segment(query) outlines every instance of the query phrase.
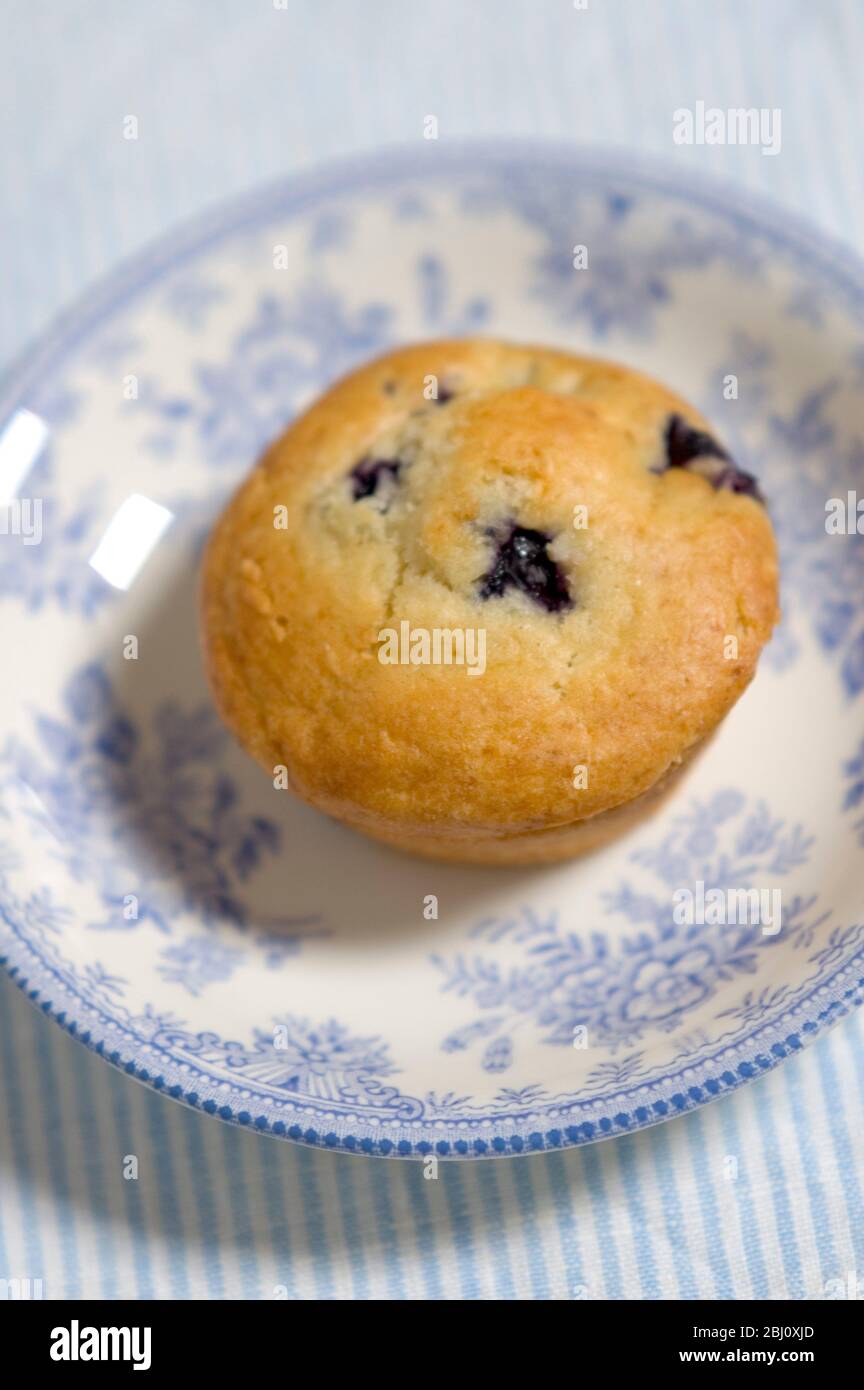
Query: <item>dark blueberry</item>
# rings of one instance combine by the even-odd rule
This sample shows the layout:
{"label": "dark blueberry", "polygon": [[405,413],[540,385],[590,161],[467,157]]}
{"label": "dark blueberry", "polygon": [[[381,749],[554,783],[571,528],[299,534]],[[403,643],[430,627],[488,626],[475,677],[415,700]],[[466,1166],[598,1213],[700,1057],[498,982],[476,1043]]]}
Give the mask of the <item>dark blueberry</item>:
{"label": "dark blueberry", "polygon": [[513,525],[504,541],[497,535],[498,546],[492,567],[481,580],[480,596],[483,600],[503,595],[509,587],[514,587],[551,612],[556,612],[572,607],[572,602],[563,573],[546,552],[552,538],[538,531]]}
{"label": "dark blueberry", "polygon": [[753,475],[738,467],[727,452],[710,434],[689,425],[680,415],[674,414],[668,420],[665,432],[666,463],[654,471],[661,472],[670,467],[687,467],[702,477],[716,490],[729,490],[752,497],[764,505],[764,498]]}
{"label": "dark blueberry", "polygon": [[723,448],[706,432],[693,428],[680,415],[674,414],[668,420],[665,436],[667,467],[684,467],[691,460],[700,457],[713,457],[728,461],[729,456]]}
{"label": "dark blueberry", "polygon": [[393,396],[396,392],[397,388],[396,382],[392,380],[388,380],[383,383],[382,389],[383,393],[389,396]]}
{"label": "dark blueberry", "polygon": [[715,490],[728,490],[752,497],[764,505],[765,499],[759,488],[757,480],[753,475],[731,463],[710,480]]}
{"label": "dark blueberry", "polygon": [[355,501],[375,494],[383,480],[388,479],[395,483],[402,463],[398,459],[373,458],[367,456],[361,459],[350,472],[353,496]]}
{"label": "dark blueberry", "polygon": [[441,405],[445,404],[454,398],[455,392],[450,388],[443,384],[439,385],[437,397],[434,400],[436,404]]}

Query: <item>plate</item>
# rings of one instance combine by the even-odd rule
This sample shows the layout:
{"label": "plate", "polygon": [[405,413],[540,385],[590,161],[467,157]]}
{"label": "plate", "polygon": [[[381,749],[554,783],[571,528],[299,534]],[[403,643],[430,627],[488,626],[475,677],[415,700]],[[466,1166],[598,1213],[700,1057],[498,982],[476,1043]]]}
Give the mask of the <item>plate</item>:
{"label": "plate", "polygon": [[[785,214],[661,170],[562,147],[485,145],[451,150],[433,144],[297,178],[214,213],[130,264],[69,313],[15,375],[0,411],[0,491],[8,502],[0,544],[0,610],[5,668],[0,697],[0,956],[27,996],[75,1037],[142,1082],[222,1119],[314,1146],[396,1157],[486,1157],[560,1148],[639,1129],[722,1096],[788,1058],[861,1001],[864,978],[864,549],[856,503],[864,493],[864,266]],[[695,401],[767,493],[782,547],[784,620],[752,684],[686,782],[656,817],[603,851],[561,867],[496,870],[429,864],[372,844],[278,791],[222,731],[207,695],[197,643],[194,590],[201,545],[216,512],[265,443],[331,380],[366,358],[411,339],[481,333],[596,352],[649,371]]]}

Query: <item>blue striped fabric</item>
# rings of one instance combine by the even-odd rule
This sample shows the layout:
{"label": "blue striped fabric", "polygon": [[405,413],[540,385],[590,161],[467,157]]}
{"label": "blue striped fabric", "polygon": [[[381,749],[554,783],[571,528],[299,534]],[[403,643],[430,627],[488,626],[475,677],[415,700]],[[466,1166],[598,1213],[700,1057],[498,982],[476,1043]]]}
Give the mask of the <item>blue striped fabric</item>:
{"label": "blue striped fabric", "polygon": [[[440,1166],[437,1181],[424,1180],[422,1166],[310,1151],[224,1125],[159,1097],[110,1068],[42,1018],[5,979],[0,997],[0,1268],[5,1278],[42,1279],[45,1297],[236,1298],[783,1298],[818,1297],[862,1268],[861,1129],[858,1119],[864,1099],[862,1022],[852,1018],[800,1057],[733,1097],[653,1130],[587,1148],[519,1160]],[[138,1180],[123,1179],[128,1155],[138,1157]]]}
{"label": "blue striped fabric", "polygon": [[[583,10],[565,0],[438,0],[435,6],[398,0],[291,0],[286,11],[265,0],[159,0],[133,7],[88,0],[7,0],[0,169],[4,199],[4,293],[0,298],[0,365],[11,361],[62,305],[113,264],[204,204],[331,156],[422,138],[423,116],[437,114],[441,140],[474,134],[542,134],[651,152],[767,193],[851,242],[864,212],[859,163],[862,97],[856,56],[864,50],[864,11],[852,0],[727,0],[721,8],[679,0],[590,0]],[[0,981],[0,1279],[42,1279],[45,1297],[236,1298],[802,1298],[864,1281],[864,1017],[852,1017],[801,1056],[727,1099],[659,1128],[594,1147],[518,1160],[440,1166],[437,1181],[424,1180],[422,1167],[304,1150],[218,1123],[159,1097],[112,1070],[35,1011],[8,980]],[[673,109],[697,103],[782,109],[782,152],[773,158],[748,147],[676,147],[671,138]],[[126,114],[139,117],[139,141],[121,139]],[[123,1177],[127,1156],[138,1158],[138,1179]]]}

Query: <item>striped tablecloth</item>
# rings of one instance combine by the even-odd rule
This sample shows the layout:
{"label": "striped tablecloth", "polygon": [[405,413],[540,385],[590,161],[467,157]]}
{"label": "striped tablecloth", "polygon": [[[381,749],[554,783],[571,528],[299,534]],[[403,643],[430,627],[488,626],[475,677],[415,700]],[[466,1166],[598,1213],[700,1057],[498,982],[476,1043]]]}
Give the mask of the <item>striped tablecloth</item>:
{"label": "striped tablecloth", "polygon": [[[117,262],[204,204],[328,157],[422,138],[423,118],[435,113],[442,138],[531,133],[651,152],[763,191],[851,242],[864,214],[861,168],[863,8],[852,0],[728,0],[720,7],[683,0],[471,0],[374,0],[171,0],[138,5],[101,0],[6,0],[0,148],[4,275],[0,306],[0,365],[10,363],[68,300]],[[864,1017],[852,1017],[798,1058],[731,1097],[658,1129],[580,1150],[519,1160],[440,1166],[437,1181],[425,1181],[421,1167],[303,1150],[220,1124],[159,1098],[106,1066],[37,1013],[5,978],[0,981],[0,1278],[41,1280],[44,1297],[241,1298],[802,1298],[864,1293]],[[782,150],[673,144],[672,111],[705,104],[781,109]],[[123,117],[138,116],[139,140],[122,139]],[[124,1179],[124,1158],[139,1159],[138,1180]]]}

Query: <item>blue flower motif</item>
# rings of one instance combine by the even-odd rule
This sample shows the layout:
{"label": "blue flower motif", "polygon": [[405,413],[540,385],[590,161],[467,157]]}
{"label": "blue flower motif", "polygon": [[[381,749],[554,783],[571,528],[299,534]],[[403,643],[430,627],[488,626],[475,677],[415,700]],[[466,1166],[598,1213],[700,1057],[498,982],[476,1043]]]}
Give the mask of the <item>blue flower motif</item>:
{"label": "blue flower motif", "polygon": [[256,458],[265,444],[283,430],[302,400],[370,355],[383,350],[391,340],[392,309],[384,304],[370,303],[355,311],[348,311],[340,295],[314,281],[286,300],[271,294],[262,296],[249,323],[236,335],[230,355],[218,362],[199,362],[195,374],[195,393],[187,398],[163,395],[155,381],[148,382],[137,403],[139,409],[153,416],[159,424],[159,453],[173,453],[184,429],[196,438],[207,462],[216,467],[244,467]]}
{"label": "blue flower motif", "polygon": [[188,939],[181,945],[167,947],[160,954],[161,963],[157,968],[158,973],[167,981],[181,984],[192,996],[198,996],[207,984],[229,979],[244,953],[214,941],[208,936]]}
{"label": "blue flower motif", "polygon": [[314,1025],[308,1019],[288,1016],[276,1023],[274,1043],[280,1062],[291,1075],[285,1084],[289,1089],[308,1089],[314,1081],[335,1071],[356,1076],[363,1074],[388,1075],[395,1070],[380,1039],[354,1037],[344,1026],[332,1019],[321,1025]]}
{"label": "blue flower motif", "polygon": [[[149,728],[139,725],[116,702],[109,680],[101,667],[91,664],[76,671],[62,693],[66,718],[35,714],[36,747],[11,738],[0,754],[0,778],[21,810],[48,839],[50,855],[64,863],[75,878],[95,883],[106,912],[91,928],[102,931],[135,931],[147,924],[169,937],[180,914],[190,913],[206,926],[228,925],[245,930],[250,913],[241,887],[281,845],[280,830],[271,819],[243,811],[236,787],[219,767],[228,739],[211,706],[185,710],[169,700],[154,710]],[[255,923],[262,931],[241,949],[213,947],[209,957],[201,939],[163,952],[163,976],[199,993],[207,984],[227,977],[251,949],[260,950],[271,967],[298,950],[302,940],[321,931],[315,914],[264,919],[256,913]]]}
{"label": "blue flower motif", "polygon": [[690,1009],[707,997],[710,991],[706,980],[713,962],[711,950],[695,947],[665,961],[656,959],[644,962],[635,972],[630,982],[631,993],[624,1010],[626,1019],[637,1022],[660,1021],[679,1016],[683,1010]]}
{"label": "blue flower motif", "polygon": [[[773,948],[779,938],[762,932],[759,922],[719,928],[708,923],[676,923],[673,908],[673,891],[701,879],[707,888],[739,888],[754,879],[781,878],[807,859],[814,841],[800,829],[772,816],[764,801],[750,806],[738,789],[724,789],[675,818],[661,843],[633,853],[633,862],[648,868],[660,884],[659,893],[637,892],[628,881],[606,896],[606,911],[624,918],[636,935],[563,932],[556,913],[540,918],[525,910],[522,921],[485,918],[471,934],[493,949],[503,941],[524,951],[526,964],[505,964],[490,952],[431,959],[444,978],[443,988],[472,1001],[477,1010],[490,1013],[485,1020],[474,1020],[451,1032],[442,1044],[444,1050],[467,1049],[484,1038],[483,1068],[494,1071],[514,1061],[514,1026],[530,1019],[547,1044],[572,1047],[576,1028],[585,1029],[590,1044],[612,1052],[633,1044],[653,1029],[673,1031],[684,1025],[690,1013],[715,995],[723,982],[753,972],[759,953]],[[784,904],[783,940],[807,948],[828,914],[819,912],[816,897]],[[850,770],[856,781],[861,778],[857,758]]]}
{"label": "blue flower motif", "polygon": [[[344,1113],[369,1112],[407,1119],[423,1115],[425,1103],[398,1090],[383,1080],[397,1070],[381,1038],[357,1036],[335,1019],[320,1023],[290,1014],[274,1020],[272,1031],[256,1030],[251,1045],[223,1040],[214,1032],[193,1033],[173,1025],[153,1035],[154,1044],[167,1046],[174,1055],[181,1055],[198,1067],[205,1065],[227,1068],[241,1076],[244,1084],[257,1084],[289,1094],[313,1096]],[[461,1105],[464,1101],[454,1099],[452,1104]]]}
{"label": "blue flower motif", "polygon": [[[616,329],[626,328],[633,335],[648,337],[654,329],[657,311],[673,299],[673,276],[685,270],[727,260],[739,274],[756,274],[765,251],[753,241],[745,243],[734,230],[671,210],[667,222],[639,220],[640,198],[630,192],[593,189],[575,180],[555,180],[539,169],[533,174],[520,170],[494,169],[482,184],[471,184],[463,194],[463,203],[478,217],[503,208],[517,215],[540,234],[543,244],[534,261],[535,277],[532,293],[564,323],[584,322],[596,338],[603,339]],[[574,243],[588,247],[588,266],[576,269]]]}
{"label": "blue flower motif", "polygon": [[493,1040],[484,1051],[482,1063],[483,1069],[488,1072],[500,1072],[506,1070],[512,1063],[513,1050],[512,1041],[507,1037],[500,1037]]}
{"label": "blue flower motif", "polygon": [[714,831],[705,825],[697,827],[685,843],[685,851],[688,856],[695,857],[705,856],[711,854],[715,848],[717,841],[717,837]]}
{"label": "blue flower motif", "polygon": [[63,691],[63,702],[73,719],[80,725],[107,713],[111,703],[111,688],[107,677],[102,669],[94,663],[90,663],[77,671],[68,681]]}
{"label": "blue flower motif", "polygon": [[64,612],[78,612],[88,617],[117,593],[86,561],[97,540],[97,522],[100,512],[94,490],[71,501],[50,491],[47,484],[48,470],[40,465],[28,479],[29,495],[42,501],[42,538],[39,544],[14,543],[18,538],[9,538],[0,551],[0,598],[19,600],[30,611],[37,612],[49,604],[55,604]]}

